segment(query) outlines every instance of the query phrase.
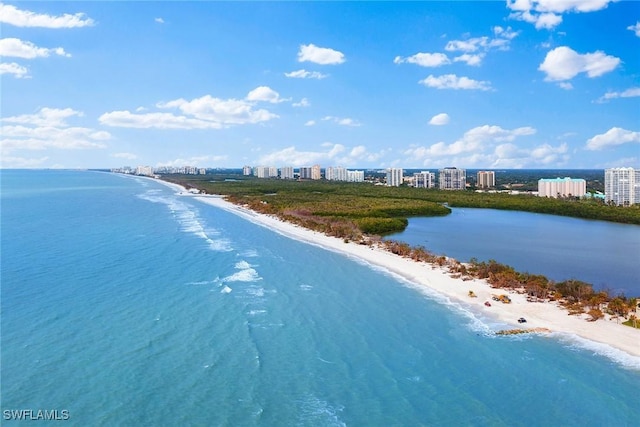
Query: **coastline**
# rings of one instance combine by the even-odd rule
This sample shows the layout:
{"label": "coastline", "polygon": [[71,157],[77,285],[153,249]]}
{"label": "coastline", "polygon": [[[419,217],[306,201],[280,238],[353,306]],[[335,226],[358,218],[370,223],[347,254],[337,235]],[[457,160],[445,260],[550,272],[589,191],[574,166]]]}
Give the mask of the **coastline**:
{"label": "coastline", "polygon": [[[171,188],[184,196],[192,197],[201,202],[236,214],[254,223],[268,228],[290,238],[318,246],[324,249],[340,253],[353,259],[385,270],[406,282],[416,289],[431,296],[439,295],[458,305],[463,309],[508,325],[505,329],[522,329],[538,331],[548,330],[562,341],[617,359],[625,359],[624,364],[640,369],[640,330],[617,324],[615,320],[602,319],[595,322],[588,322],[585,315],[568,315],[568,311],[551,302],[540,303],[526,301],[526,295],[493,288],[484,280],[476,279],[466,281],[451,277],[447,267],[439,267],[401,257],[378,247],[363,245],[354,242],[346,243],[341,239],[329,236],[283,221],[278,218],[253,211],[226,201],[222,196],[202,195],[190,193],[180,185],[160,180],[154,180]],[[492,300],[492,294],[506,294],[512,299],[510,305]],[[520,325],[517,320],[521,317],[527,318],[527,322]],[[468,296],[469,291],[473,291],[477,297],[473,298]],[[490,301],[491,307],[484,306],[485,301]],[[613,355],[617,350],[625,354]]]}

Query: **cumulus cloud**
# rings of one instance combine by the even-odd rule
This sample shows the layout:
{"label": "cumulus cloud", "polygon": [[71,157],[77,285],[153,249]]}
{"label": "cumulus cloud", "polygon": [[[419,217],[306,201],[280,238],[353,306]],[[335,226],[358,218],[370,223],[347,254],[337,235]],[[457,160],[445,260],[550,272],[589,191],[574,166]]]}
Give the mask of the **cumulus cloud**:
{"label": "cumulus cloud", "polygon": [[586,73],[588,77],[592,78],[600,76],[614,70],[620,63],[620,59],[616,57],[608,55],[600,51],[584,54],[580,54],[566,46],[561,46],[548,52],[544,60],[538,69],[546,74],[545,81],[558,81],[569,80],[581,73]]}
{"label": "cumulus cloud", "polygon": [[627,29],[634,32],[637,37],[640,37],[640,21],[639,21],[635,24],[627,27]]}
{"label": "cumulus cloud", "polygon": [[200,156],[194,156],[187,158],[179,158],[172,160],[157,163],[155,167],[181,167],[186,165],[190,166],[201,167],[204,165],[221,165],[228,161],[228,156],[224,155],[204,155]]}
{"label": "cumulus cloud", "polygon": [[357,121],[351,118],[342,118],[331,116],[326,116],[321,119],[324,121],[331,121],[337,124],[345,126],[348,126],[357,127],[362,125]]}
{"label": "cumulus cloud", "polygon": [[311,105],[308,100],[307,98],[303,98],[298,102],[296,102],[292,103],[292,106],[295,107],[307,107]]}
{"label": "cumulus cloud", "polygon": [[413,55],[408,57],[395,56],[394,63],[398,64],[405,63],[410,63],[418,65],[424,67],[438,67],[447,64],[451,62],[445,54],[441,53],[417,53]]}
{"label": "cumulus cloud", "polygon": [[30,158],[10,156],[2,156],[0,159],[0,165],[4,168],[17,168],[21,169],[30,168],[37,168],[43,166],[49,158],[48,156],[37,158]]}
{"label": "cumulus cloud", "polygon": [[272,103],[278,103],[287,101],[287,99],[282,99],[277,92],[270,88],[266,86],[261,86],[249,92],[246,98],[249,101],[260,101]]}
{"label": "cumulus cloud", "polygon": [[17,57],[27,59],[31,59],[39,57],[47,57],[53,54],[61,56],[70,57],[71,55],[65,52],[63,48],[59,47],[55,48],[44,48],[38,47],[32,43],[15,38],[5,38],[0,40],[0,56],[13,57]]}
{"label": "cumulus cloud", "polygon": [[157,23],[164,24],[165,22],[163,18],[161,17],[157,17],[153,20]]}
{"label": "cumulus cloud", "polygon": [[640,97],[640,87],[634,87],[625,90],[621,92],[607,92],[595,102],[601,103],[605,102],[611,99],[621,98]]}
{"label": "cumulus cloud", "polygon": [[343,53],[333,49],[329,48],[318,47],[313,44],[306,45],[301,45],[298,54],[298,62],[310,62],[322,65],[331,65],[340,64],[345,62],[345,57]]}
{"label": "cumulus cloud", "polygon": [[482,90],[484,91],[491,90],[491,86],[489,82],[485,81],[479,81],[471,79],[467,77],[459,77],[454,74],[446,74],[448,75],[436,76],[430,75],[426,78],[419,81],[419,83],[432,88],[443,89]]}
{"label": "cumulus cloud", "polygon": [[317,123],[316,122],[315,120],[311,120],[307,121],[304,125],[305,126],[313,126]]}
{"label": "cumulus cloud", "polygon": [[0,22],[2,23],[20,27],[38,27],[55,29],[64,28],[73,28],[91,26],[95,24],[91,18],[87,18],[84,13],[66,14],[55,16],[44,14],[40,14],[25,10],[21,10],[12,5],[7,5],[0,3]]}
{"label": "cumulus cloud", "polygon": [[537,29],[553,29],[562,22],[562,13],[568,13],[592,12],[606,8],[610,2],[617,0],[565,0],[561,1],[557,0],[507,0],[507,6],[512,12],[509,16],[509,18],[523,21],[534,24]]}
{"label": "cumulus cloud", "polygon": [[259,158],[258,163],[268,165],[291,165],[295,167],[316,164],[323,164],[331,163],[335,165],[352,166],[356,166],[364,162],[373,162],[378,160],[385,154],[385,150],[375,153],[369,152],[364,145],[359,145],[349,149],[341,144],[328,143],[321,144],[322,150],[314,151],[306,151],[297,149],[295,145],[265,155]]}
{"label": "cumulus cloud", "polygon": [[265,109],[256,108],[256,103],[261,102],[277,103],[283,101],[276,92],[266,86],[262,86],[251,91],[245,99],[221,99],[207,95],[190,100],[186,100],[182,98],[166,102],[157,102],[156,107],[163,110],[172,109],[179,111],[179,114],[167,112],[155,112],[133,113],[127,110],[107,112],[100,116],[99,120],[102,124],[115,127],[171,129],[220,129],[235,125],[255,124],[265,122],[277,118],[277,115]]}
{"label": "cumulus cloud", "polygon": [[69,108],[64,109],[42,108],[36,113],[2,118],[2,123],[11,123],[7,125],[3,124],[1,131],[2,138],[0,142],[3,155],[22,150],[45,150],[50,148],[61,149],[78,149],[105,148],[103,141],[109,140],[111,136],[108,132],[82,127],[69,126],[66,120],[72,117],[82,117],[82,113]]}
{"label": "cumulus cloud", "polygon": [[603,134],[597,135],[587,140],[586,149],[594,151],[629,143],[640,143],[640,132],[632,131],[617,127],[613,127]]}
{"label": "cumulus cloud", "polygon": [[450,119],[449,115],[446,113],[441,113],[434,116],[430,119],[429,124],[438,126],[443,125],[445,125],[449,123]]}
{"label": "cumulus cloud", "polygon": [[464,54],[454,58],[454,62],[464,62],[468,65],[473,66],[479,66],[481,63],[485,55],[483,54]]}
{"label": "cumulus cloud", "polygon": [[24,78],[28,77],[28,72],[27,68],[20,65],[16,63],[12,62],[13,63],[0,63],[0,75],[7,74],[12,75],[17,78]]}
{"label": "cumulus cloud", "polygon": [[323,79],[329,76],[325,74],[315,71],[308,71],[304,69],[299,70],[290,72],[285,74],[286,77],[292,78]]}
{"label": "cumulus cloud", "polygon": [[455,156],[472,153],[481,153],[495,146],[500,143],[508,143],[513,141],[519,137],[535,134],[536,130],[531,127],[522,127],[510,130],[502,128],[498,126],[484,125],[468,130],[461,138],[454,142],[449,144],[441,141],[428,146],[415,147],[405,151],[404,154],[413,159],[430,159],[434,157]]}

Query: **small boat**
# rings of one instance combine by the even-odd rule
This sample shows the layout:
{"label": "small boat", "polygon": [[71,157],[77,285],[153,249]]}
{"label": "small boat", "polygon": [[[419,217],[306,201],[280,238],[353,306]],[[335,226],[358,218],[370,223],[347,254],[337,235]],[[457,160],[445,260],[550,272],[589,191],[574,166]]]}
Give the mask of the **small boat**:
{"label": "small boat", "polygon": [[485,301],[484,305],[488,307],[492,306],[490,305],[492,304],[488,301]]}

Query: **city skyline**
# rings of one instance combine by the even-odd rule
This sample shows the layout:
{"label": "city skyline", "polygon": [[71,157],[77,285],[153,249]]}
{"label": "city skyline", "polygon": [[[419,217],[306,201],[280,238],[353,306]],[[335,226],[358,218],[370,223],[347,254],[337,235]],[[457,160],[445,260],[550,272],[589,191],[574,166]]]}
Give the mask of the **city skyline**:
{"label": "city skyline", "polygon": [[376,169],[388,168],[421,169],[454,166],[470,169],[602,169],[614,167],[640,167],[640,57],[640,3],[591,0],[566,2],[534,1],[493,2],[325,3],[129,2],[88,3],[0,2],[2,98],[2,167],[105,168],[143,164],[155,167],[191,165],[198,168],[287,165],[297,168],[317,164]]}

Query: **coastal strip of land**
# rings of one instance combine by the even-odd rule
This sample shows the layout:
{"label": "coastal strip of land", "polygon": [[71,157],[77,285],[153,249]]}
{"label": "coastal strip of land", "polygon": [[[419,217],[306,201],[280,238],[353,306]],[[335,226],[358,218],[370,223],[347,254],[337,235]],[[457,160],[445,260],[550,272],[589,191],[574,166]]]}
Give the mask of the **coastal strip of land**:
{"label": "coastal strip of land", "polygon": [[[565,334],[569,340],[574,336],[621,351],[635,359],[630,364],[640,368],[640,330],[618,324],[616,320],[609,318],[590,323],[585,315],[569,315],[566,310],[551,302],[529,302],[526,295],[501,289],[494,289],[483,279],[463,280],[452,276],[447,268],[416,261],[396,255],[378,246],[363,245],[353,242],[347,243],[342,239],[325,235],[282,220],[274,216],[258,213],[247,208],[228,202],[221,196],[201,195],[188,191],[182,186],[164,181],[157,181],[172,188],[181,194],[192,197],[204,203],[223,209],[240,216],[256,224],[264,226],[285,236],[343,254],[359,261],[382,268],[400,277],[419,289],[423,289],[429,293],[435,292],[450,299],[509,326],[505,329],[512,330],[514,328],[542,333],[548,331],[561,336]],[[492,299],[497,294],[507,294],[511,302],[506,304]],[[527,323],[517,323],[520,318],[526,319]],[[606,353],[606,349],[602,348],[600,352]],[[489,301],[490,307],[484,304]]]}

